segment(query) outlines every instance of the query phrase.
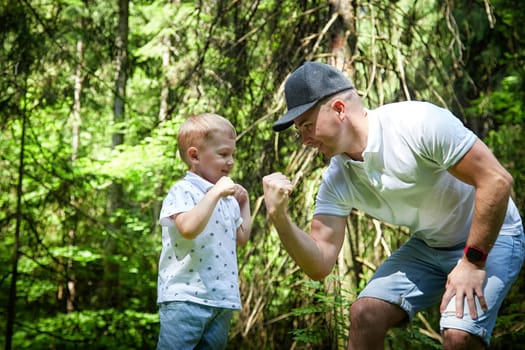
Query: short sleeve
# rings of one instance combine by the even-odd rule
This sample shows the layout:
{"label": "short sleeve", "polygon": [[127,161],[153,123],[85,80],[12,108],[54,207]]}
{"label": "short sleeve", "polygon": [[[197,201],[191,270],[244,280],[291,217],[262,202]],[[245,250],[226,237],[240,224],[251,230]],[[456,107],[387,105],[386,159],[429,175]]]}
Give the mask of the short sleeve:
{"label": "short sleeve", "polygon": [[421,144],[421,152],[424,157],[431,160],[442,167],[447,169],[457,163],[471,148],[477,140],[477,136],[470,130],[463,125],[461,121],[448,110],[429,104],[425,104],[427,108],[425,114],[422,136],[420,140]]}
{"label": "short sleeve", "polygon": [[345,184],[344,171],[338,161],[338,156],[331,159],[331,165],[322,173],[322,181],[316,197],[316,204],[315,206],[314,215],[328,215],[344,217],[348,216],[352,209],[352,206],[350,205],[348,199],[352,196]]}
{"label": "short sleeve", "polygon": [[176,184],[171,188],[163,202],[160,214],[159,222],[161,226],[166,226],[168,227],[176,225],[170,216],[189,211],[197,204],[203,195],[190,185],[188,186],[181,182]]}

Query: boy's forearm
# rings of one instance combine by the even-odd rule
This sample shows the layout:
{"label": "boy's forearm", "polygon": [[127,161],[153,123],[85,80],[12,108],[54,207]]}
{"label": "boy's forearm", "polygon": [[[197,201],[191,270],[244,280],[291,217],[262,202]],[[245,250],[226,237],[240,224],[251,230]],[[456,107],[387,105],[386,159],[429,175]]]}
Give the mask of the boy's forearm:
{"label": "boy's forearm", "polygon": [[241,215],[243,222],[237,231],[237,245],[244,246],[247,242],[251,234],[251,212],[248,200],[241,208]]}
{"label": "boy's forearm", "polygon": [[209,191],[196,206],[187,212],[179,214],[175,219],[176,226],[179,232],[184,238],[192,240],[198,236],[203,231],[212,215],[220,196],[216,195],[213,191]]}

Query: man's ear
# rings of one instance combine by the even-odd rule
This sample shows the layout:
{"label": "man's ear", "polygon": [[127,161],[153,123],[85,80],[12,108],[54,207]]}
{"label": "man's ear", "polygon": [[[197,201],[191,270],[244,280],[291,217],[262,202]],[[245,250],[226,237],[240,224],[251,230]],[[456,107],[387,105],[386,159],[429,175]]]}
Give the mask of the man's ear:
{"label": "man's ear", "polygon": [[336,112],[338,113],[338,117],[341,122],[344,118],[346,110],[346,106],[343,100],[339,99],[334,99],[331,104],[331,108]]}
{"label": "man's ear", "polygon": [[199,159],[198,149],[196,147],[192,146],[188,148],[186,152],[187,154],[188,159],[192,162],[194,161],[198,161]]}
{"label": "man's ear", "polygon": [[331,106],[336,112],[340,114],[345,112],[345,107],[346,109],[345,103],[340,99],[336,99],[332,101],[332,105]]}

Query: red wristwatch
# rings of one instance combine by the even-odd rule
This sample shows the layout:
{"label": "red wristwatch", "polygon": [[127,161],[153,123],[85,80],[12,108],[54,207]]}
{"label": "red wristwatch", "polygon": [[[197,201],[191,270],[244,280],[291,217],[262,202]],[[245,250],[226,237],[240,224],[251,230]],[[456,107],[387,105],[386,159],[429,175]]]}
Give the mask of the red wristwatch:
{"label": "red wristwatch", "polygon": [[474,245],[467,245],[464,249],[464,253],[468,261],[473,262],[471,263],[485,262],[489,253],[486,252],[482,249]]}

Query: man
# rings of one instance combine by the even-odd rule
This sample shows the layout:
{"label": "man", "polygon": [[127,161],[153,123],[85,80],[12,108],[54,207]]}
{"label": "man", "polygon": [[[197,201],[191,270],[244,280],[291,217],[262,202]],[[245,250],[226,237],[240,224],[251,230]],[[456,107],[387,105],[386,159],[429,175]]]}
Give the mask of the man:
{"label": "man", "polygon": [[501,303],[518,275],[523,262],[525,247],[522,222],[517,209],[510,196],[513,179],[495,158],[486,145],[448,111],[426,102],[404,102],[389,104],[373,110],[365,109],[352,83],[337,69],[319,62],[307,62],[290,75],[285,85],[285,94],[288,110],[273,126],[274,131],[282,131],[293,124],[301,134],[303,144],[317,148],[330,160],[318,192],[310,234],[305,233],[292,222],[287,212],[289,197],[293,187],[289,179],[279,172],[263,177],[266,208],[285,248],[300,267],[313,279],[322,279],[330,273],[335,264],[344,239],[346,218],[354,207],[387,222],[408,227],[412,235],[408,242],[390,256],[379,268],[351,307],[348,349],[383,349],[386,331],[407,321],[423,308],[440,303],[441,318],[440,323],[445,349],[483,349],[488,345]]}

